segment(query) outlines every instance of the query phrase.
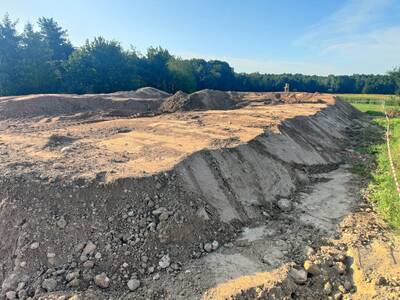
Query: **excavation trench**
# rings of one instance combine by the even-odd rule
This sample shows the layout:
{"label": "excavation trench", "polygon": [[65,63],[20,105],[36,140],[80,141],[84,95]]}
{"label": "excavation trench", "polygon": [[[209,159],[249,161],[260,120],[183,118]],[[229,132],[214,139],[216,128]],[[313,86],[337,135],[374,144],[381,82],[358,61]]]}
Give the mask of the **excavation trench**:
{"label": "excavation trench", "polygon": [[[76,118],[41,121],[42,115],[31,124],[25,119],[15,119],[11,108],[4,104],[9,115],[1,124],[5,130],[0,136],[1,165],[0,186],[0,280],[2,297],[8,292],[16,292],[20,299],[69,295],[80,295],[86,299],[107,299],[111,296],[121,299],[221,299],[257,285],[260,280],[283,281],[290,262],[303,260],[305,246],[317,246],[351,210],[355,200],[352,185],[353,178],[344,163],[347,149],[365,122],[362,116],[349,105],[328,96],[319,96],[310,103],[274,103],[265,100],[271,95],[257,95],[256,105],[230,110],[165,114],[151,118],[105,120],[98,123],[76,123]],[[53,143],[48,147],[49,136],[54,140],[68,141],[68,145]],[[278,114],[290,114],[277,122]],[[192,148],[179,143],[190,140]],[[70,138],[55,139],[55,134]],[[132,289],[132,281],[141,285]],[[117,146],[126,150],[116,152]],[[287,292],[292,284],[287,283]]]}

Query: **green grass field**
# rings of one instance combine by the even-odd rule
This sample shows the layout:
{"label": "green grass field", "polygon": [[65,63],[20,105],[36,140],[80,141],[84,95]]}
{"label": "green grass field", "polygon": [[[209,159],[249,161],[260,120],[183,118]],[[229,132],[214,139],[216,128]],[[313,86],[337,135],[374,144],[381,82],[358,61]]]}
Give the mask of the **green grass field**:
{"label": "green grass field", "polygon": [[354,104],[358,103],[363,104],[381,104],[383,100],[387,105],[394,106],[400,106],[400,96],[398,95],[393,95],[371,94],[337,94],[337,95],[341,100]]}
{"label": "green grass field", "polygon": [[[372,116],[374,124],[380,126],[382,130],[377,129],[377,127],[371,127],[366,129],[363,135],[364,141],[358,151],[368,154],[373,155],[376,161],[375,167],[371,168],[361,164],[354,166],[354,171],[361,175],[368,177],[370,179],[366,194],[367,198],[373,203],[377,210],[393,228],[400,230],[400,198],[396,190],[396,186],[392,177],[388,155],[386,142],[380,138],[384,135],[386,124],[386,120],[382,109],[382,105],[359,103],[352,104],[358,109]],[[398,178],[400,178],[400,117],[393,117],[391,120],[391,150]],[[398,106],[394,107],[388,106],[387,109],[398,109]]]}

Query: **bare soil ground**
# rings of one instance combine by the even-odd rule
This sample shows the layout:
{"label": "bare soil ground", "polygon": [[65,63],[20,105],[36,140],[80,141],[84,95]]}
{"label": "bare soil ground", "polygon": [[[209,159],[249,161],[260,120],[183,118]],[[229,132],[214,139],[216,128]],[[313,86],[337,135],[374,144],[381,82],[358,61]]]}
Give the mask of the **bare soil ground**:
{"label": "bare soil ground", "polygon": [[371,299],[397,299],[399,290],[398,243],[385,229],[358,193],[362,185],[358,177],[348,170],[353,160],[351,147],[357,143],[357,134],[369,121],[349,105],[338,101],[331,95],[296,93],[237,93],[204,90],[190,95],[182,93],[171,95],[149,88],[136,91],[101,95],[46,95],[0,98],[0,295],[5,299],[286,299]]}

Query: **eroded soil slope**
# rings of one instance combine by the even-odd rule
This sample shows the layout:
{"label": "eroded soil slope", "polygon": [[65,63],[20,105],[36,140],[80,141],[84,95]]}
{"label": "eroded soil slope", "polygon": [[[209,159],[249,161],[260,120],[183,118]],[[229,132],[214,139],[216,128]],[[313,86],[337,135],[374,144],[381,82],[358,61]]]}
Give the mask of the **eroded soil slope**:
{"label": "eroded soil slope", "polygon": [[[360,114],[349,105],[338,101],[331,95],[291,93],[233,93],[203,91],[190,95],[179,94],[173,96],[154,90],[145,89],[140,91],[109,95],[78,96],[78,103],[67,95],[57,101],[62,109],[55,111],[47,109],[53,96],[35,96],[0,99],[0,267],[1,296],[6,297],[56,299],[60,297],[79,296],[85,299],[107,299],[111,296],[117,299],[198,299],[213,286],[245,275],[277,268],[284,263],[303,259],[305,245],[317,245],[353,207],[354,198],[337,202],[336,194],[347,195],[350,178],[346,172],[333,173],[345,160],[345,151],[365,124]],[[318,181],[339,181],[334,187],[327,186],[314,196],[303,197],[299,194]],[[323,205],[332,205],[333,215],[327,212],[303,213]],[[249,252],[240,248],[250,243]],[[226,99],[221,106],[218,97]],[[103,105],[98,107],[99,96]],[[146,101],[152,104],[143,108]]]}

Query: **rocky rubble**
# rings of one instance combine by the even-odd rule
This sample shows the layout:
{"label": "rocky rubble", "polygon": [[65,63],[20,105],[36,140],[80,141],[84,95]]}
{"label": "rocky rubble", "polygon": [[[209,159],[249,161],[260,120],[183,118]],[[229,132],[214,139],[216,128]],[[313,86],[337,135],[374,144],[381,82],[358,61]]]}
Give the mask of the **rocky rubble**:
{"label": "rocky rubble", "polygon": [[[192,271],[188,266],[204,258],[236,246],[246,248],[246,242],[238,242],[237,238],[244,226],[266,222],[275,230],[273,224],[277,219],[284,220],[275,228],[280,234],[295,235],[295,230],[289,231],[296,224],[290,215],[294,208],[293,196],[314,173],[337,167],[340,162],[341,149],[348,144],[344,129],[354,122],[352,118],[356,113],[343,103],[313,116],[289,120],[282,124],[278,133],[266,131],[251,141],[233,148],[206,149],[192,154],[171,169],[151,174],[144,172],[141,176],[123,177],[110,181],[105,180],[111,172],[98,172],[95,178],[84,180],[84,167],[74,163],[74,170],[65,165],[55,167],[47,158],[39,162],[43,172],[37,175],[35,166],[25,168],[23,176],[16,175],[21,163],[16,163],[16,168],[11,168],[7,160],[2,166],[15,176],[0,175],[0,236],[5,238],[0,242],[1,270],[0,274],[1,296],[10,299],[53,299],[83,296],[88,299],[160,298],[166,295],[166,286],[172,280],[184,275],[187,284]],[[290,273],[297,285],[306,286],[316,278],[325,278],[325,272],[347,277],[348,269],[343,260],[322,256],[312,249],[308,249],[309,258],[306,264],[294,266]],[[288,246],[285,252],[260,255],[260,261],[269,267],[278,266],[283,256],[291,254]],[[73,146],[58,144],[50,145],[64,156],[73,159],[77,149],[91,151],[74,142]],[[320,288],[331,285],[330,297],[351,286],[344,280],[320,281]],[[62,168],[79,174],[79,178],[71,176],[68,180],[57,179],[52,172],[62,172]],[[112,164],[122,164],[129,154],[117,154]],[[200,286],[191,286],[194,295],[209,287],[200,282]],[[288,146],[303,150],[301,155],[286,152]],[[321,142],[320,136],[328,127],[332,134]],[[342,118],[342,125],[331,126],[337,118]],[[294,239],[289,246],[296,249],[301,248]],[[165,149],[167,155],[177,150]],[[289,243],[281,238],[279,245]],[[254,117],[250,107],[249,118]],[[147,132],[154,130],[151,124]],[[97,167],[104,167],[100,162]]]}

